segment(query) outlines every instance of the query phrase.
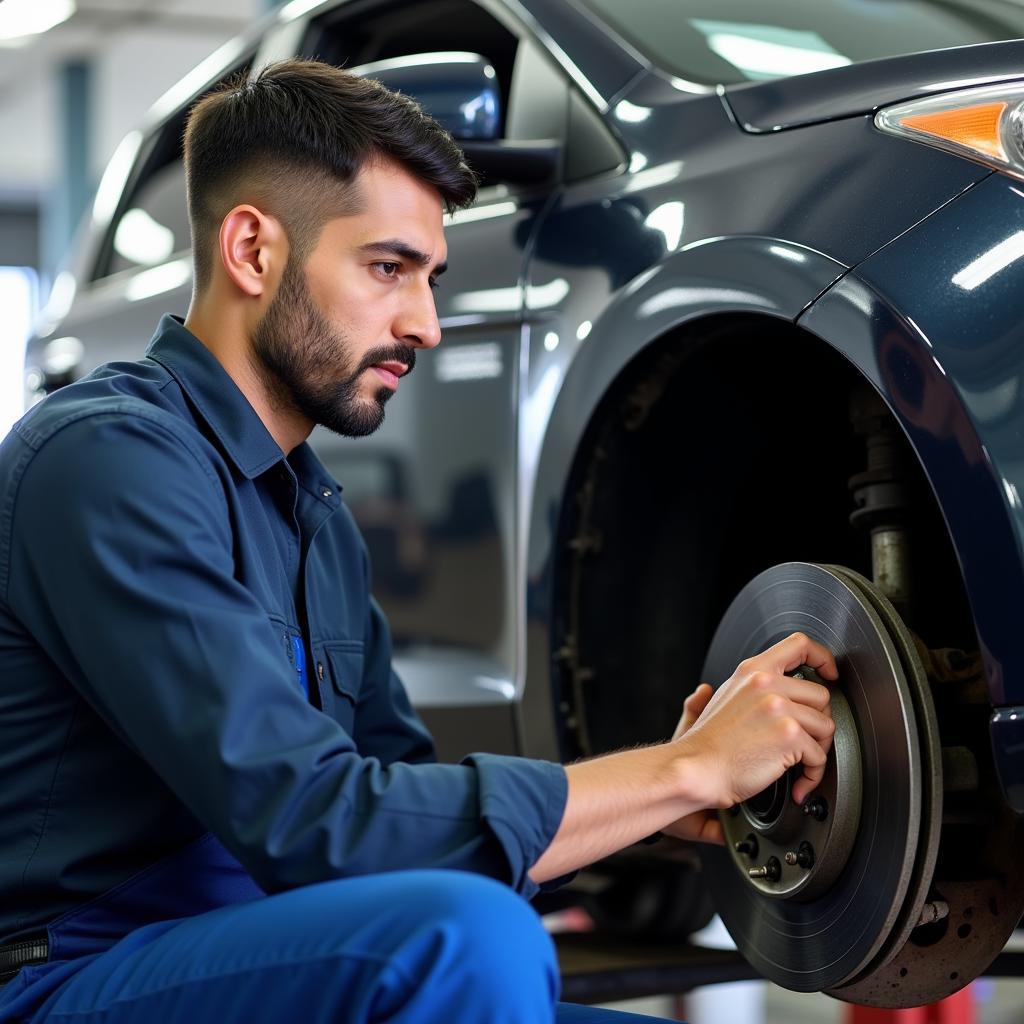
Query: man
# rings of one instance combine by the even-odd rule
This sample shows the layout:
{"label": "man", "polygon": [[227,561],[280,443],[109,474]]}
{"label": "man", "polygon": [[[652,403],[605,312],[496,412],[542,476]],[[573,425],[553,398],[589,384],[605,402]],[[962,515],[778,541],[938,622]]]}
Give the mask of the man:
{"label": "man", "polygon": [[367,553],[334,484],[305,442],[315,423],[353,437],[373,431],[419,352],[441,341],[432,292],[446,260],[442,213],[472,201],[475,183],[452,140],[412,103],[371,82],[314,62],[284,62],[202,99],[189,117],[185,153],[195,266],[194,298],[184,323],[165,316],[143,361],[103,367],[30,411],[0,447],[0,894],[0,1021],[545,1021],[601,1012],[559,1006],[553,949],[526,900],[541,886],[659,830],[715,841],[721,836],[711,810],[740,802],[802,761],[793,797],[802,801],[821,777],[832,732],[827,687],[783,675],[804,663],[835,680],[833,656],[798,634],[744,664],[714,695],[703,685],[689,699],[673,740],[568,766],[482,753],[442,766],[390,665],[389,628],[368,593]]}

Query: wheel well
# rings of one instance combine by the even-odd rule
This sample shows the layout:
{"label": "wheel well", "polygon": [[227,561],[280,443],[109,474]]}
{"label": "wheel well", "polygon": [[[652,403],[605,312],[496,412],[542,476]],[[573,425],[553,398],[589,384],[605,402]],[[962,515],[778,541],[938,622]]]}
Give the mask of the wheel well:
{"label": "wheel well", "polygon": [[[774,564],[794,560],[843,564],[871,577],[870,539],[848,519],[854,507],[847,480],[866,467],[865,443],[851,425],[850,396],[866,384],[858,370],[830,346],[788,322],[758,315],[730,315],[694,322],[648,346],[620,374],[596,410],[577,451],[559,521],[553,624],[556,691],[564,756],[571,758],[670,736],[685,697],[697,683],[715,627],[735,594],[757,573]],[[917,593],[912,626],[928,645],[976,650],[977,641],[955,554],[939,507],[905,435],[898,431],[911,493],[911,573]]]}

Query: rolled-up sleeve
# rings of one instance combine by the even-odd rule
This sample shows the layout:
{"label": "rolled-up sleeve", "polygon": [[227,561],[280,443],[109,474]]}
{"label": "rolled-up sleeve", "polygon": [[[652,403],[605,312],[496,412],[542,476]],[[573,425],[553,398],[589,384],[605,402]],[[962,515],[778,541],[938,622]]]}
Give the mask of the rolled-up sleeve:
{"label": "rolled-up sleeve", "polygon": [[[66,425],[38,446],[21,479],[13,512],[7,603],[63,674],[119,739],[153,768],[161,780],[204,826],[214,832],[268,893],[329,878],[417,867],[456,868],[491,875],[529,896],[538,889],[526,873],[557,831],[567,795],[565,772],[553,763],[477,754],[458,765],[431,764],[432,750],[389,667],[375,665],[382,687],[366,726],[368,744],[378,740],[382,756],[361,754],[357,740],[303,698],[280,651],[278,634],[255,598],[234,576],[232,516],[224,468],[167,416],[121,412],[89,415]],[[387,737],[403,746],[388,753]],[[399,721],[388,725],[386,704]]]}

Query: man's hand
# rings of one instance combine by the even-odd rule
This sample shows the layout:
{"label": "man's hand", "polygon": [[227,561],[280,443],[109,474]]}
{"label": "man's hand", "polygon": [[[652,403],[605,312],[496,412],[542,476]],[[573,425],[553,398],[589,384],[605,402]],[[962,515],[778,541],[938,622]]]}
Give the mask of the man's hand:
{"label": "man's hand", "polygon": [[761,791],[794,764],[803,763],[804,773],[792,790],[800,802],[821,779],[834,728],[829,711],[829,690],[823,685],[784,676],[785,672],[807,664],[829,681],[839,678],[831,653],[801,634],[795,634],[742,665],[714,694],[705,684],[689,697],[673,740],[664,743],[621,751],[566,766],[568,793],[561,823],[552,841],[530,869],[530,878],[541,884],[630,845],[659,830],[685,838],[722,842],[722,830],[713,809],[728,807]]}
{"label": "man's hand", "polygon": [[[783,674],[806,664],[814,669],[827,681],[839,678],[833,656],[823,647],[797,632],[757,656],[742,662],[734,673],[716,692],[703,683],[687,699],[673,739],[690,770],[689,784],[703,795],[699,802],[709,808],[725,808],[755,795],[799,762],[805,767],[802,775],[793,785],[793,798],[800,804],[822,779],[834,728],[829,706],[829,691],[825,686]],[[663,831],[681,838],[721,841],[721,829],[716,817],[706,810],[683,817]]]}

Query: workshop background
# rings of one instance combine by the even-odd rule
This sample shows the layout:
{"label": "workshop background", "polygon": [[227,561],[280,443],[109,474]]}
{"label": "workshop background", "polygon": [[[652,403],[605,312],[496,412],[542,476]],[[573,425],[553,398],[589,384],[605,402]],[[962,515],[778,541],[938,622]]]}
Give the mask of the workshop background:
{"label": "workshop background", "polygon": [[[125,133],[140,123],[152,103],[229,40],[278,5],[274,0],[167,0],[0,0],[0,237],[0,433],[4,433],[25,408],[24,352],[34,319],[46,301],[83,215],[87,212],[104,169]],[[610,1005],[706,1024],[776,1022],[825,1024],[848,1019],[849,1007],[824,995],[798,995],[762,981],[714,985],[685,996],[626,1001]],[[1024,981],[979,979],[971,988],[978,1024],[1008,1024],[1024,1020]],[[728,948],[730,939],[717,918],[696,939],[706,946]],[[572,914],[552,915],[551,928],[572,927]]]}

